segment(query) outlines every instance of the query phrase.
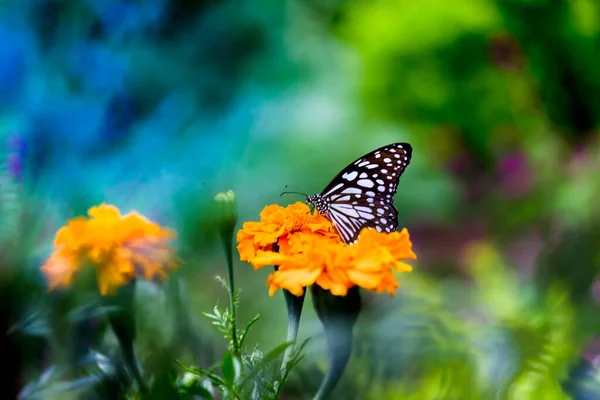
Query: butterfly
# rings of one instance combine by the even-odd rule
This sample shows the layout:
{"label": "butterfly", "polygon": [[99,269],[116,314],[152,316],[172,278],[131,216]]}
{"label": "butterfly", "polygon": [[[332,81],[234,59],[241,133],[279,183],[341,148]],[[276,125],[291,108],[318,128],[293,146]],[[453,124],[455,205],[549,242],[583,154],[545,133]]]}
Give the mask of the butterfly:
{"label": "butterfly", "polygon": [[380,232],[391,232],[396,230],[398,223],[397,219],[398,213],[393,203],[400,177],[410,163],[412,155],[412,146],[407,143],[395,143],[377,149],[361,157],[350,164],[334,177],[321,193],[306,197],[306,202],[313,205],[317,211],[333,223],[335,229],[345,243],[353,243],[357,238],[361,230],[366,227],[371,227]]}

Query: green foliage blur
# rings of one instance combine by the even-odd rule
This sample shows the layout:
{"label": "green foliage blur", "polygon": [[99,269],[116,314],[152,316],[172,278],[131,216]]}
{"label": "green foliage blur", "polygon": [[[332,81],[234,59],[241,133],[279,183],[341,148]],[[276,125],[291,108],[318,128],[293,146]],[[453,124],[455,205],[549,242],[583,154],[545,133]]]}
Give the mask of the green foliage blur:
{"label": "green foliage blur", "polygon": [[[39,268],[51,250],[56,228],[103,200],[116,204],[124,211],[135,209],[177,231],[182,267],[162,286],[138,281],[135,303],[137,334],[135,346],[145,379],[155,387],[154,398],[172,398],[186,371],[174,361],[207,369],[222,360],[228,344],[203,314],[229,302],[215,275],[225,276],[226,270],[212,198],[218,191],[235,190],[239,223],[258,220],[259,211],[268,204],[287,204],[304,199],[278,195],[285,188],[316,194],[349,162],[381,145],[405,141],[413,145],[413,160],[403,176],[396,197],[400,226],[409,229],[417,257],[413,272],[401,275],[397,297],[363,293],[363,307],[356,329],[354,354],[332,399],[501,400],[600,399],[600,285],[597,278],[600,271],[600,4],[594,0],[391,1],[293,0],[224,0],[172,2],[145,29],[110,25],[107,19],[94,18],[97,1],[45,1],[0,3],[2,28],[41,42],[26,54],[37,66],[20,97],[9,91],[2,103],[0,125],[5,132],[22,131],[31,150],[23,166],[25,177],[15,174],[10,147],[6,152],[6,167],[0,171],[0,333],[0,353],[6,372],[0,379],[5,398],[44,399],[99,399],[124,397],[123,382],[132,382],[103,314],[90,315],[90,300],[78,291],[48,292]],[[80,37],[105,46],[133,70],[120,90],[133,99],[140,112],[117,139],[86,131],[87,118],[42,118],[30,109],[49,109],[67,99],[86,98],[103,111],[110,106],[103,93],[114,84],[110,69],[97,63],[99,82],[86,89],[86,79],[69,77],[63,63]],[[275,348],[286,340],[286,313],[281,292],[270,298],[264,283],[268,273],[235,260],[236,285],[240,290],[238,318],[244,324],[261,314],[245,341],[246,350]],[[305,306],[300,327],[300,340],[308,339],[304,354],[281,391],[280,399],[311,399],[328,369],[323,330],[313,310]],[[65,137],[51,130],[65,123]]]}

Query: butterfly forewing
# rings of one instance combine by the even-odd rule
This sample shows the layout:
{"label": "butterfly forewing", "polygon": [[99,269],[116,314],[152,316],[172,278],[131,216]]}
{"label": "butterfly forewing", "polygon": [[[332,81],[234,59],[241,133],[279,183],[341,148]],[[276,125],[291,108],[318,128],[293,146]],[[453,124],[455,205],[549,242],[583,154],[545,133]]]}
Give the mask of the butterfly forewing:
{"label": "butterfly forewing", "polygon": [[391,232],[397,228],[397,211],[393,205],[393,199],[396,192],[400,177],[410,162],[413,148],[407,143],[395,143],[375,150],[356,160],[343,169],[327,186],[320,195],[316,196],[315,208],[333,222],[336,229],[344,242],[349,243],[355,241],[360,231],[366,227],[372,227],[381,232]]}

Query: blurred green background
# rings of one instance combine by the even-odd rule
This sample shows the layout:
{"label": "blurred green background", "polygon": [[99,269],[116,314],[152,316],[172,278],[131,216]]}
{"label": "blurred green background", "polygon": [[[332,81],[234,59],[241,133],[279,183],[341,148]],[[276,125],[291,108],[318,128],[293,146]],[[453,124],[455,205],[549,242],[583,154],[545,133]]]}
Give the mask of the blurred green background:
{"label": "blurred green background", "polygon": [[[78,382],[94,374],[70,368],[48,371],[49,366],[77,364],[78,347],[110,351],[114,342],[100,321],[79,321],[70,312],[83,303],[74,295],[47,292],[39,267],[51,250],[55,229],[104,200],[126,212],[133,209],[179,232],[178,246],[185,263],[162,288],[142,283],[138,291],[138,352],[147,375],[177,370],[173,358],[205,367],[219,360],[223,343],[201,312],[228,301],[215,276],[226,274],[211,202],[217,191],[235,190],[240,222],[256,220],[264,205],[295,203],[294,197],[278,197],[284,188],[317,193],[349,162],[381,145],[405,141],[413,144],[413,160],[403,176],[396,197],[400,226],[409,229],[418,258],[412,273],[400,275],[401,288],[395,298],[365,294],[353,358],[333,399],[599,399],[595,376],[600,354],[598,303],[599,230],[600,6],[595,0],[392,1],[292,0],[143,0],[3,0],[0,5],[0,137],[5,140],[0,202],[0,321],[2,362],[8,371],[0,380],[7,399],[24,389],[51,398],[43,389],[58,382]],[[270,298],[264,283],[269,271],[236,263],[237,283],[242,290],[241,321],[262,314],[247,344],[271,347],[285,340],[286,316],[281,292]],[[320,324],[307,301],[299,336],[311,338],[306,357],[281,398],[304,399],[313,396],[327,366]]]}

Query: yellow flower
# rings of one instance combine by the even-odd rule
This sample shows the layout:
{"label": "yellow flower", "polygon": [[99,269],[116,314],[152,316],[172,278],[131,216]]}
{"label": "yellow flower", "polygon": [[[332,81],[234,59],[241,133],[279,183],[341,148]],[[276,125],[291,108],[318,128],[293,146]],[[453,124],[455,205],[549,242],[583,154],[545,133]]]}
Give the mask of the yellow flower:
{"label": "yellow flower", "polygon": [[48,281],[49,290],[71,286],[77,273],[88,263],[96,267],[99,291],[103,295],[113,293],[120,287],[128,283],[136,276],[151,280],[164,280],[168,272],[176,267],[173,256],[174,250],[166,243],[175,236],[175,232],[163,228],[134,211],[122,216],[116,207],[103,203],[88,210],[88,217],[77,217],[72,219],[56,233],[54,245],[55,250],[42,266],[42,270]]}
{"label": "yellow flower", "polygon": [[411,266],[400,261],[404,259],[416,259],[407,229],[400,232],[384,233],[368,228],[363,229],[355,243],[348,245],[344,244],[333,230],[330,222],[318,214],[311,214],[308,207],[300,202],[286,208],[278,206],[268,206],[261,212],[261,222],[246,222],[238,233],[238,250],[243,261],[247,261],[256,268],[272,265],[278,266],[277,270],[269,276],[267,283],[271,296],[280,288],[285,289],[297,296],[302,295],[305,287],[316,284],[336,295],[345,296],[350,288],[357,286],[378,292],[388,291],[393,296],[398,285],[394,272],[408,272],[412,270]]}

